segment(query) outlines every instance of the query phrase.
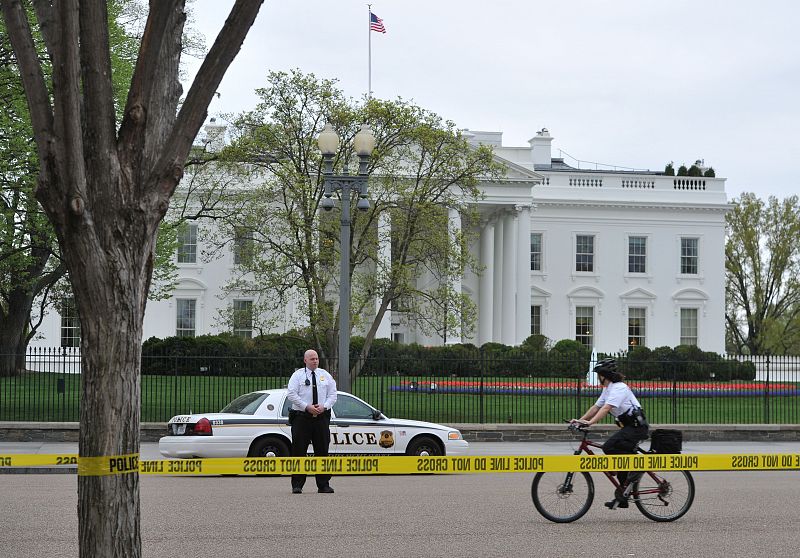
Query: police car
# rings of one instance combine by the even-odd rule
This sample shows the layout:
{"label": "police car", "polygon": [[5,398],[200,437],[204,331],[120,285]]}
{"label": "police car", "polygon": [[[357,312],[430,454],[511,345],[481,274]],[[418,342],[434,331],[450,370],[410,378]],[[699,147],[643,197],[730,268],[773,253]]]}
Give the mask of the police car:
{"label": "police car", "polygon": [[[168,434],[159,440],[159,452],[169,458],[238,457],[284,457],[290,455],[291,431],[288,421],[290,402],[287,397],[287,389],[257,391],[242,395],[230,403],[218,413],[211,413],[173,416],[167,424]],[[378,410],[351,394],[339,391],[332,412],[330,425],[331,435],[329,453],[337,454],[465,455],[468,450],[468,443],[457,429],[433,423],[412,420],[388,418]]]}

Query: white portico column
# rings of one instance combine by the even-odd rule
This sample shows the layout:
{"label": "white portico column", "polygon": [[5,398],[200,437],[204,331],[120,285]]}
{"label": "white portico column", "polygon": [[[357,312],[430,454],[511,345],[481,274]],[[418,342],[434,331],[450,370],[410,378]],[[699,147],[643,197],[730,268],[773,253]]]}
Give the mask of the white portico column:
{"label": "white portico column", "polygon": [[502,288],[502,329],[501,343],[508,345],[514,345],[516,341],[516,317],[517,249],[517,237],[518,219],[516,211],[507,213],[503,220],[503,265]]}
{"label": "white portico column", "polygon": [[[391,265],[391,224],[389,212],[383,212],[379,214],[377,235],[378,233],[378,258],[376,274],[379,283],[384,283]],[[391,305],[385,313],[378,327],[375,337],[391,339]],[[376,297],[376,314],[380,307],[382,297],[380,295]],[[379,289],[379,293],[383,293],[383,289]]]}
{"label": "white portico column", "polygon": [[531,333],[531,316],[530,312],[531,300],[530,277],[530,241],[531,219],[531,205],[518,205],[518,225],[517,248],[518,252],[517,263],[517,281],[516,288],[517,292],[516,315],[517,320],[516,327],[517,340],[515,344],[521,344]]}
{"label": "white portico column", "polygon": [[495,216],[494,239],[494,270],[492,306],[493,317],[492,322],[492,342],[501,342],[502,338],[502,289],[503,267],[503,226],[502,215]]}
{"label": "white portico column", "polygon": [[[453,207],[448,210],[448,232],[451,238],[451,243],[460,250],[461,224],[461,216],[459,211]],[[446,342],[446,344],[457,344],[462,342],[462,330],[459,319],[459,326],[448,332]],[[462,278],[460,274],[452,278],[451,287],[457,295],[462,295]],[[461,316],[460,309],[457,315]]]}
{"label": "white portico column", "polygon": [[494,282],[494,253],[495,224],[491,222],[485,222],[480,237],[480,263],[483,270],[480,277],[479,290],[478,340],[479,345],[492,341]]}

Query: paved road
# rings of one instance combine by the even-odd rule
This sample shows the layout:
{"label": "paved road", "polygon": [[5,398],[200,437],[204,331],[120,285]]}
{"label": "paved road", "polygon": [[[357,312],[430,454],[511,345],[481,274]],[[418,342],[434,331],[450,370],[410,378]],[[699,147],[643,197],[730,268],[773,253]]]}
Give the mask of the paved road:
{"label": "paved road", "polygon": [[[793,556],[800,542],[797,527],[800,523],[800,471],[706,473],[695,474],[698,488],[695,504],[687,516],[675,523],[657,524],[646,519],[634,509],[609,511],[601,505],[611,494],[610,485],[597,476],[598,492],[593,509],[574,524],[555,525],[538,516],[530,500],[530,474],[346,477],[334,478],[335,495],[318,495],[313,489],[302,495],[291,495],[288,478],[204,477],[141,477],[141,491],[143,556],[147,558],[311,555],[367,557],[446,556],[543,556],[686,557],[723,558],[772,555]],[[38,556],[53,558],[77,556],[76,475],[0,475],[0,556],[7,558]],[[686,451],[720,452],[800,452],[799,443],[686,444]],[[569,444],[484,443],[471,446],[474,454],[566,453]],[[599,549],[606,540],[614,541],[615,549]],[[141,451],[146,458],[155,446],[147,444]],[[0,453],[12,448],[0,443]]]}

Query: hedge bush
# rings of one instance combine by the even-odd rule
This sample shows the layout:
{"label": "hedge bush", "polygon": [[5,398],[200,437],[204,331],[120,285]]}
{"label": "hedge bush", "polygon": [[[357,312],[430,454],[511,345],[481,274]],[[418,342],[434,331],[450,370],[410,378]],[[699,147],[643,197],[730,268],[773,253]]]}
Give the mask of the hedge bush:
{"label": "hedge bush", "polygon": [[[537,335],[528,338],[518,348],[496,343],[487,343],[480,347],[468,344],[427,347],[416,344],[400,344],[387,339],[377,339],[372,343],[370,354],[360,371],[360,375],[387,375],[447,377],[483,377],[582,378],[586,375],[591,357],[590,350],[576,340],[562,339],[550,347],[550,342],[546,337]],[[152,338],[145,341],[142,348],[142,374],[159,374],[247,376],[287,376],[302,363],[303,353],[312,343],[298,334],[267,335],[245,340],[227,333],[215,336]],[[597,358],[616,357],[621,372],[630,380],[691,381],[721,381],[754,380],[756,372],[754,363],[727,359],[715,353],[705,352],[694,346],[680,346],[673,348],[664,346],[655,348],[637,347],[624,354],[601,354]],[[364,345],[363,337],[352,337],[351,342],[351,363],[356,361]],[[322,362],[324,367],[335,368],[335,364]]]}

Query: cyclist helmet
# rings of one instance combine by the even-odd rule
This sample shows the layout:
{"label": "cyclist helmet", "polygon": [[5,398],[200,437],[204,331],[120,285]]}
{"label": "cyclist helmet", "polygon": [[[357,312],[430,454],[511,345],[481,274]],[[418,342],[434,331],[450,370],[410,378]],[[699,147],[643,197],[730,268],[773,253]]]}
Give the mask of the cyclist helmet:
{"label": "cyclist helmet", "polygon": [[608,379],[611,383],[621,381],[623,377],[617,370],[617,362],[612,358],[606,358],[597,362],[593,370],[599,376]]}

